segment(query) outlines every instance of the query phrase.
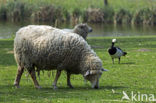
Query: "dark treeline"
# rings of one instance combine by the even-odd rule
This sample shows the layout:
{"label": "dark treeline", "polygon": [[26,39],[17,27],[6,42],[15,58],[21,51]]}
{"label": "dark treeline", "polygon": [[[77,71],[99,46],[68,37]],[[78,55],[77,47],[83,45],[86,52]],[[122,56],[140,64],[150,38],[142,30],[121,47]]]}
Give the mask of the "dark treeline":
{"label": "dark treeline", "polygon": [[132,13],[124,8],[119,10],[115,12],[115,10],[108,4],[107,0],[104,0],[104,2],[105,6],[102,8],[90,8],[83,10],[83,11],[78,8],[76,8],[71,12],[70,12],[66,9],[62,7],[54,5],[45,5],[41,7],[36,7],[36,6],[21,2],[10,2],[4,5],[1,5],[0,8],[0,20],[3,21],[10,21],[17,22],[24,21],[43,22],[69,22],[76,23],[80,22],[99,23],[106,23],[125,24],[141,24],[156,25],[156,9],[152,8],[143,8],[134,13]]}

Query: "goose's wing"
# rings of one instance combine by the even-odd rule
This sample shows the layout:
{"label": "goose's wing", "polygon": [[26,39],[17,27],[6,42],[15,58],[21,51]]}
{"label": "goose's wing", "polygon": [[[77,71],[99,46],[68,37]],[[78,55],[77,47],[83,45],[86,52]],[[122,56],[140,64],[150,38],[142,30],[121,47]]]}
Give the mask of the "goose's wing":
{"label": "goose's wing", "polygon": [[117,48],[123,52],[123,50],[121,48],[117,47],[115,48]]}

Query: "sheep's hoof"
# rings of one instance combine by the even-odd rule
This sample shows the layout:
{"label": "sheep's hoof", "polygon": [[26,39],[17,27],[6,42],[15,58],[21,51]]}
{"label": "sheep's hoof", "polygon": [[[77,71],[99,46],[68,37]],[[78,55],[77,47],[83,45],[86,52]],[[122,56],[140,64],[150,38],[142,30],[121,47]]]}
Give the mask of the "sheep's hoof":
{"label": "sheep's hoof", "polygon": [[55,90],[58,89],[56,85],[53,85],[53,89]]}
{"label": "sheep's hoof", "polygon": [[74,88],[71,84],[67,86],[70,88],[73,89]]}
{"label": "sheep's hoof", "polygon": [[41,89],[43,87],[39,86],[35,86],[36,89]]}
{"label": "sheep's hoof", "polygon": [[20,88],[20,86],[18,84],[14,83],[14,85],[16,88]]}
{"label": "sheep's hoof", "polygon": [[53,88],[54,90],[58,89],[57,86],[54,86]]}
{"label": "sheep's hoof", "polygon": [[17,88],[19,88],[21,87],[17,84],[15,84],[13,85]]}

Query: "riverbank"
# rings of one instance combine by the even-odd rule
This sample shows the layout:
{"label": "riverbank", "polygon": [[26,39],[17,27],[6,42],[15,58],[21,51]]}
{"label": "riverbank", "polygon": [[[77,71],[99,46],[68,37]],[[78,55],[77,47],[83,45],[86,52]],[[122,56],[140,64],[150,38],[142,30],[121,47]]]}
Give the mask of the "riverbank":
{"label": "riverbank", "polygon": [[25,20],[25,21],[40,22],[52,22],[56,24],[64,22],[70,22],[74,24],[78,23],[79,22],[100,23],[108,23],[113,24],[111,23],[118,24],[133,24],[156,25],[156,1],[146,0],[108,0],[108,5],[104,6],[103,0],[99,0],[98,2],[95,0],[85,0],[80,2],[79,0],[68,0],[64,1],[64,0],[60,1],[52,0],[39,0],[41,1],[36,0],[30,1],[32,0],[15,0],[17,1],[11,0],[4,0],[0,2],[0,20],[7,20],[17,22]]}
{"label": "riverbank", "polygon": [[[47,72],[41,73],[39,82],[43,89],[38,90],[34,88],[33,83],[29,75],[28,79],[25,75],[26,72],[23,74],[22,79],[20,84],[22,88],[17,89],[13,87],[13,84],[16,73],[17,67],[14,59],[13,52],[13,39],[1,39],[0,42],[0,98],[0,102],[25,102],[30,103],[34,102],[41,103],[53,102],[58,103],[62,102],[65,103],[71,103],[76,102],[76,103],[109,102],[122,102],[123,91],[125,91],[130,97],[132,92],[137,94],[136,98],[138,99],[138,93],[143,94],[147,94],[149,98],[149,94],[154,94],[156,97],[156,93],[155,84],[156,86],[155,77],[156,71],[155,67],[156,57],[156,47],[155,49],[156,41],[156,36],[137,36],[133,37],[117,37],[117,42],[115,45],[120,47],[124,50],[128,52],[127,56],[121,58],[121,64],[118,64],[116,59],[113,66],[112,61],[107,51],[108,47],[111,45],[111,41],[112,37],[92,37],[88,38],[88,42],[92,47],[100,58],[102,59],[103,63],[103,67],[109,70],[108,72],[104,72],[100,80],[100,89],[96,90],[90,88],[90,83],[84,84],[82,76],[78,75],[71,75],[71,81],[75,89],[69,89],[66,85],[66,74],[63,72],[58,82],[58,90],[53,90],[52,86],[52,82],[54,78],[55,73],[52,73],[49,78]],[[144,97],[144,102],[147,102],[145,98]],[[126,102],[126,100],[123,101]]]}

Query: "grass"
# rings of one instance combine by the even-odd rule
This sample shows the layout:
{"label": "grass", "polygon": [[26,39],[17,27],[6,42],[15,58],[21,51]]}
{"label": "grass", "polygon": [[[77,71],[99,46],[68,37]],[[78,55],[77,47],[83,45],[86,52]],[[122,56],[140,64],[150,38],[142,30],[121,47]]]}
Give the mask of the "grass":
{"label": "grass", "polygon": [[43,89],[35,89],[32,82],[30,77],[25,76],[26,72],[23,74],[20,85],[22,87],[18,89],[14,88],[13,84],[16,73],[17,67],[14,59],[12,49],[13,51],[13,39],[1,39],[0,42],[0,102],[6,102],[25,103],[29,102],[34,103],[44,103],[42,102],[49,103],[53,102],[56,103],[73,103],[71,102],[78,103],[95,103],[104,102],[110,103],[115,102],[128,102],[125,100],[121,101],[122,95],[123,97],[122,91],[125,91],[129,96],[132,90],[134,93],[149,94],[154,94],[156,97],[156,87],[155,89],[156,81],[155,83],[156,77],[156,71],[155,67],[156,59],[156,36],[145,36],[141,37],[117,37],[117,41],[116,45],[121,47],[124,50],[128,52],[127,56],[121,58],[121,64],[118,64],[116,59],[114,66],[110,57],[107,52],[107,48],[111,45],[111,41],[112,37],[93,37],[88,39],[88,43],[91,45],[103,62],[103,67],[109,70],[108,72],[104,72],[100,80],[100,89],[96,90],[90,88],[90,83],[84,84],[83,79],[81,75],[72,75],[71,81],[75,89],[69,89],[66,85],[66,76],[63,72],[58,82],[58,90],[53,90],[52,86],[52,82],[54,79],[54,73],[48,78],[47,72],[41,73],[39,82]]}

